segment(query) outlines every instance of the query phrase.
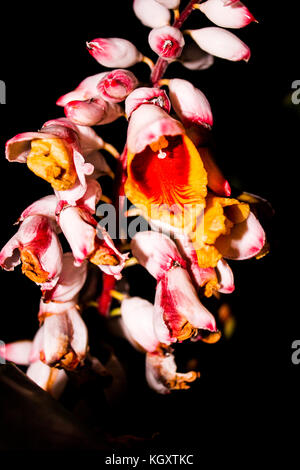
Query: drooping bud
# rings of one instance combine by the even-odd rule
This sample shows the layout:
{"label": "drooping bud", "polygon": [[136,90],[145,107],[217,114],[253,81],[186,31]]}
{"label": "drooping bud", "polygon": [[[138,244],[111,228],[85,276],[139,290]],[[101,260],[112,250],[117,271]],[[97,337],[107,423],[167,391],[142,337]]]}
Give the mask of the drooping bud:
{"label": "drooping bud", "polygon": [[155,28],[163,26],[169,24],[171,19],[171,14],[167,7],[154,0],[134,0],[133,5],[133,9],[135,14],[142,24],[151,28]]}
{"label": "drooping bud", "polygon": [[202,91],[192,85],[189,81],[181,79],[170,79],[168,83],[171,102],[178,116],[185,126],[190,126],[193,124],[199,124],[207,127],[211,127],[213,123],[213,118],[211,108],[209,103]]}
{"label": "drooping bud", "polygon": [[104,100],[111,102],[116,103],[123,101],[138,85],[138,81],[134,74],[127,70],[121,69],[117,69],[105,75],[100,81],[97,86],[97,90]]}
{"label": "drooping bud", "polygon": [[131,93],[127,98],[125,102],[125,112],[128,119],[129,119],[131,115],[139,106],[147,103],[156,105],[164,110],[169,113],[171,108],[171,104],[169,99],[165,91],[159,88],[140,87]]}
{"label": "drooping bud", "polygon": [[208,0],[203,3],[199,4],[199,9],[214,23],[219,26],[227,28],[241,28],[246,26],[256,19],[253,16],[245,5],[239,1],[231,2],[224,2],[224,0]]}
{"label": "drooping bud", "polygon": [[85,101],[72,101],[66,104],[64,109],[66,117],[76,124],[84,126],[88,126],[101,125],[113,122],[123,114],[122,110],[117,104],[113,103],[109,103],[105,101],[100,97],[96,97]]}
{"label": "drooping bud", "polygon": [[102,65],[106,67],[128,68],[143,60],[143,56],[131,42],[125,39],[119,38],[97,38],[87,43],[87,48],[90,54]]}
{"label": "drooping bud", "polygon": [[180,56],[182,50],[185,43],[183,36],[179,29],[167,25],[162,27],[156,28],[151,31],[148,38],[149,44],[152,50],[158,55],[163,58],[167,60],[173,60]]}
{"label": "drooping bud", "polygon": [[232,61],[238,61],[243,60],[248,61],[251,53],[249,47],[234,34],[224,29],[216,27],[208,27],[195,30],[188,30],[188,32],[201,49],[215,56]]}

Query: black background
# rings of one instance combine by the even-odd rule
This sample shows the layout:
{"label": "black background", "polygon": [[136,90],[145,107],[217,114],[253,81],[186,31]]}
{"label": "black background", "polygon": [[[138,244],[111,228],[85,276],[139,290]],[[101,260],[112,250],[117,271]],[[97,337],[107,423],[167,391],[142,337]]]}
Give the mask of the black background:
{"label": "black background", "polygon": [[[250,1],[246,4],[259,22],[234,32],[250,46],[252,53],[249,63],[234,63],[219,59],[207,71],[191,72],[174,63],[167,71],[166,77],[188,78],[205,93],[211,104],[215,122],[213,130],[219,163],[230,182],[238,189],[261,195],[270,201],[276,213],[269,227],[268,236],[271,242],[271,253],[263,259],[232,263],[237,291],[225,299],[231,305],[237,320],[237,330],[231,341],[221,340],[217,345],[194,345],[192,352],[198,356],[202,377],[189,392],[177,392],[167,397],[158,397],[144,387],[142,358],[136,353],[128,352],[132,364],[131,376],[137,370],[139,375],[132,388],[132,395],[123,411],[114,416],[113,426],[120,432],[148,436],[157,431],[172,445],[195,448],[204,453],[204,442],[210,442],[217,450],[226,441],[229,454],[243,443],[250,453],[265,445],[268,437],[279,438],[284,434],[292,435],[291,425],[296,424],[299,409],[298,382],[300,367],[291,363],[291,343],[300,336],[298,289],[298,164],[298,145],[299,107],[291,103],[291,83],[299,77],[299,64],[297,12],[293,6],[275,6],[273,2]],[[1,29],[1,46],[0,79],[6,82],[7,103],[0,106],[1,124],[0,142],[1,190],[1,246],[13,235],[15,229],[12,225],[26,206],[36,199],[50,193],[48,184],[34,176],[24,165],[8,163],[4,155],[4,142],[19,132],[38,130],[47,119],[63,116],[63,111],[55,105],[57,98],[75,87],[85,77],[105,70],[87,52],[84,42],[97,37],[124,37],[134,42],[144,54],[154,57],[147,43],[148,28],[141,25],[132,12],[130,0],[110,2],[85,2],[80,5],[73,2],[30,3],[9,7],[3,22],[8,29]],[[38,326],[36,315],[39,299],[39,290],[17,270],[13,272],[1,272],[1,310],[0,339],[6,342],[32,337]],[[126,133],[126,124],[123,120],[108,126],[99,127],[97,131],[104,139],[113,143],[118,150],[122,150]],[[138,270],[136,278],[132,275],[132,294],[149,291],[149,297],[153,296],[153,282]],[[146,64],[138,64],[131,69],[141,80],[147,80],[148,72]],[[196,11],[188,24],[196,28],[208,23]]]}

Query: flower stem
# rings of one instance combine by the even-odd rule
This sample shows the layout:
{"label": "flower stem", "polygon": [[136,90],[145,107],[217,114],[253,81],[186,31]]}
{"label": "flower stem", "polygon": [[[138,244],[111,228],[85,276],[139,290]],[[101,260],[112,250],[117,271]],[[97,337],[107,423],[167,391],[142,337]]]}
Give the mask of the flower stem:
{"label": "flower stem", "polygon": [[[169,64],[169,62],[162,58],[159,58],[156,62],[153,68],[150,79],[153,86],[157,86],[159,81],[163,76]],[[190,15],[194,9],[194,5],[201,3],[202,0],[190,0],[187,5],[177,19],[176,18],[172,26],[178,29],[180,29],[185,21]]]}

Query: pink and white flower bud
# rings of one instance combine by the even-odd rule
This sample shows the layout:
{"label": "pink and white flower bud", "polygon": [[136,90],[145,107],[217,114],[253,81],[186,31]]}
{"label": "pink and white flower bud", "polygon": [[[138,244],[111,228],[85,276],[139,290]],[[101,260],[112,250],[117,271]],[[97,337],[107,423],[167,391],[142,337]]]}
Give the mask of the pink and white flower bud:
{"label": "pink and white flower bud", "polygon": [[133,0],[133,9],[135,14],[142,24],[148,27],[154,28],[170,24],[171,19],[171,15],[169,9],[165,6],[158,2],[154,0]]}
{"label": "pink and white flower bud", "polygon": [[98,97],[92,98],[86,101],[72,101],[68,102],[64,108],[64,110],[66,117],[76,124],[83,126],[90,126],[107,124],[112,122],[119,118],[123,113],[123,112],[119,105],[113,103],[109,103],[103,99],[99,95]]}
{"label": "pink and white flower bud", "polygon": [[176,59],[180,56],[185,43],[183,36],[179,29],[168,25],[157,28],[155,28],[149,33],[148,40],[149,44],[152,50],[159,56],[169,61]]}
{"label": "pink and white flower bud", "polygon": [[199,8],[207,17],[210,20],[217,25],[221,27],[230,28],[241,28],[246,26],[255,20],[255,19],[248,9],[242,2],[238,1],[230,2],[224,2],[224,0],[207,0],[203,3],[199,4]]}
{"label": "pink and white flower bud", "polygon": [[104,78],[107,74],[107,72],[101,72],[103,73],[96,74],[88,77],[81,82],[75,89],[68,93],[62,96],[57,100],[56,104],[63,107],[71,101],[84,101],[90,99],[98,95],[97,86],[100,80]]}
{"label": "pink and white flower bud", "polygon": [[97,86],[97,92],[101,95],[103,99],[113,103],[117,103],[125,100],[128,95],[137,87],[138,81],[134,74],[128,70],[120,69],[116,69],[111,72],[106,74],[99,82]]}
{"label": "pink and white flower bud", "polygon": [[251,55],[249,47],[234,34],[224,29],[216,27],[208,27],[195,30],[189,30],[188,32],[201,49],[215,56],[232,61],[249,60]]}
{"label": "pink and white flower bud", "polygon": [[252,212],[250,212],[248,218],[243,222],[234,225],[229,235],[222,235],[216,240],[215,246],[224,257],[225,258],[237,260],[249,259],[257,255],[262,249],[266,240],[265,233],[261,225]]}
{"label": "pink and white flower bud", "polygon": [[52,289],[57,283],[62,267],[62,249],[60,243],[50,220],[46,217],[37,215],[27,217],[21,224],[18,231],[8,242],[2,249],[0,253],[0,266],[9,271],[22,262],[22,272],[44,290]]}
{"label": "pink and white flower bud", "polygon": [[136,349],[141,349],[145,352],[154,352],[159,346],[159,342],[155,334],[153,324],[154,310],[154,306],[148,301],[139,297],[132,297],[130,298],[126,298],[122,301],[121,308],[121,324],[123,332],[127,339]]}
{"label": "pink and white flower bud", "polygon": [[119,38],[97,38],[87,43],[87,48],[90,54],[94,57],[97,62],[106,67],[119,68],[125,68],[130,67],[143,60],[143,56],[131,42],[125,39]]}
{"label": "pink and white flower bud", "polygon": [[194,43],[192,43],[185,46],[179,59],[179,60],[183,66],[190,70],[204,70],[208,68],[213,65],[214,61],[214,56],[204,51]]}
{"label": "pink and white flower bud", "polygon": [[202,91],[192,85],[189,81],[181,79],[171,79],[168,84],[170,99],[173,107],[180,119],[186,127],[195,124],[203,125],[210,128],[213,124],[213,118],[211,108],[208,100]]}
{"label": "pink and white flower bud", "polygon": [[154,0],[169,9],[177,9],[179,7],[180,3],[181,0]]}
{"label": "pink and white flower bud", "polygon": [[159,88],[140,87],[132,92],[127,98],[125,102],[125,112],[128,119],[130,118],[132,114],[140,105],[149,103],[157,106],[169,113],[171,109],[171,104],[169,99],[165,91]]}
{"label": "pink and white flower bud", "polygon": [[158,351],[158,352],[146,354],[146,379],[149,386],[157,392],[161,394],[167,394],[171,392],[171,390],[182,389],[187,389],[191,387],[188,384],[195,381],[200,375],[200,373],[194,371],[190,371],[186,373],[177,373],[177,367],[174,356],[172,352]]}

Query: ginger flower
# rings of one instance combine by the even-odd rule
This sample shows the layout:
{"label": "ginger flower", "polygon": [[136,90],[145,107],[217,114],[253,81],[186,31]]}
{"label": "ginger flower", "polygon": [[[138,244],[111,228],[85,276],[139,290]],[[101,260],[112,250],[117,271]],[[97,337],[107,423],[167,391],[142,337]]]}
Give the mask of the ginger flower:
{"label": "ginger flower", "polygon": [[62,268],[62,249],[52,221],[47,217],[40,215],[30,215],[21,224],[17,232],[7,243],[2,249],[0,253],[0,266],[6,270],[11,271],[18,265],[22,263],[22,271],[27,277],[40,286],[43,290],[52,289],[57,282]]}
{"label": "ginger flower", "polygon": [[182,124],[170,116],[161,108],[152,104],[142,104],[131,115],[128,128],[127,143],[127,170],[128,176],[125,186],[125,193],[129,200],[147,216],[152,219],[160,219],[165,217],[172,225],[183,228],[186,216],[190,216],[189,211],[192,207],[196,210],[197,217],[202,212],[205,206],[207,175],[198,151],[186,134]]}
{"label": "ginger flower", "polygon": [[103,141],[91,128],[85,127],[77,126],[65,118],[60,118],[46,122],[40,132],[28,132],[17,135],[6,143],[6,158],[12,162],[27,163],[28,168],[38,176],[49,182],[54,190],[58,193],[62,192],[64,200],[71,201],[75,201],[83,196],[86,190],[86,176],[90,175],[94,172],[94,167],[88,160],[88,154],[105,146]]}

